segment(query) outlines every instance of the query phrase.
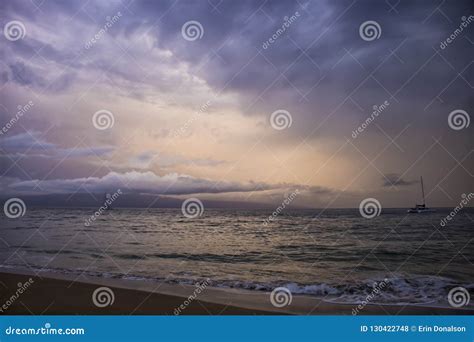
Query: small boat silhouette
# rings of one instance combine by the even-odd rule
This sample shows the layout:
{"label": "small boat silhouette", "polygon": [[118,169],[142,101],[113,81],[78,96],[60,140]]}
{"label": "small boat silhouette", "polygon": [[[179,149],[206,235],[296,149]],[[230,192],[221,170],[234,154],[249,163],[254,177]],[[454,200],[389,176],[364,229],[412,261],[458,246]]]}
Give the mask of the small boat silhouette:
{"label": "small boat silhouette", "polygon": [[421,175],[420,179],[422,194],[423,204],[416,204],[414,208],[411,208],[406,211],[409,213],[431,213],[437,211],[434,209],[426,207],[425,199],[424,186],[423,179]]}

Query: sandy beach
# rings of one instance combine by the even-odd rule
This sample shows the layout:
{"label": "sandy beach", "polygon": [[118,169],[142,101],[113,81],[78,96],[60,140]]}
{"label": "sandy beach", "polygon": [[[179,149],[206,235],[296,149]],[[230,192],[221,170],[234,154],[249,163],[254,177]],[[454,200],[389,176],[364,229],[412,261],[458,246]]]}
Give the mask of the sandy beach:
{"label": "sandy beach", "polygon": [[[38,277],[8,273],[0,273],[1,284],[0,297],[4,303],[18,288],[18,283],[24,283],[32,279],[32,285],[1,314],[18,315],[57,315],[61,314],[74,315],[100,315],[104,314],[133,315],[173,315],[176,308],[183,304],[186,298],[182,297],[146,291],[126,289],[117,287],[110,287],[113,291],[115,299],[112,305],[100,308],[95,306],[91,298],[94,290],[103,285],[42,277]],[[271,314],[266,312],[200,301],[196,299],[186,306],[182,314],[197,315],[238,315]]]}
{"label": "sandy beach", "polygon": [[[55,315],[59,314],[78,315],[99,315],[106,314],[129,315],[175,315],[180,307],[178,314],[183,315],[264,315],[287,314],[336,315],[351,315],[355,305],[326,303],[318,299],[306,296],[294,296],[291,305],[279,309],[271,305],[268,293],[252,291],[210,288],[206,288],[193,300],[188,299],[197,288],[190,286],[151,283],[136,281],[101,279],[77,279],[67,275],[47,274],[34,275],[30,274],[23,274],[12,271],[0,273],[0,297],[3,305],[1,314],[16,315]],[[362,315],[386,314],[409,315],[460,315],[473,314],[474,310],[413,306],[383,305],[369,305],[358,313]],[[98,308],[93,302],[92,297],[95,290],[105,285],[113,291],[114,299],[113,304]],[[17,299],[11,300],[20,285],[28,282],[31,284]]]}

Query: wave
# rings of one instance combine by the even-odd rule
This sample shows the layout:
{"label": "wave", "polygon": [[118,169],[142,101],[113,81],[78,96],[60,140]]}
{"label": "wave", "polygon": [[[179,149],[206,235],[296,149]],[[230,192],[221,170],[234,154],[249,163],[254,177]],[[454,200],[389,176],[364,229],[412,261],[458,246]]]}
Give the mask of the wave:
{"label": "wave", "polygon": [[325,283],[311,284],[300,284],[292,282],[288,283],[284,282],[266,284],[250,282],[225,282],[216,286],[223,287],[241,288],[250,290],[271,291],[277,287],[286,287],[293,295],[306,295],[319,297],[324,301],[332,303],[345,304],[361,304],[369,302],[372,304],[387,305],[423,305],[436,304],[436,306],[449,307],[447,299],[448,292],[454,287],[462,286],[470,292],[474,291],[474,284],[465,283],[461,284],[452,279],[435,276],[422,276],[412,275],[408,277],[400,275],[387,278],[369,279],[352,283],[338,284]]}
{"label": "wave", "polygon": [[[209,279],[202,277],[150,277],[130,274],[126,275],[109,272],[99,272],[79,270],[70,270],[58,268],[37,268],[37,272],[65,274],[70,275],[129,280],[134,281],[146,281],[161,282],[172,284],[193,285],[206,281],[210,287],[240,289],[254,291],[270,292],[277,287],[285,287],[294,295],[303,295],[317,297],[324,301],[332,303],[357,305],[369,302],[373,304],[384,305],[423,305],[445,307],[450,307],[447,298],[448,292],[455,287],[462,286],[471,294],[474,290],[474,283],[460,283],[446,277],[419,275],[399,275],[383,278],[374,278],[356,282],[339,284],[329,283],[303,284],[285,281],[264,283],[260,282],[219,279]],[[13,265],[0,265],[0,269],[19,269]],[[469,308],[473,308],[473,304],[468,305]]]}
{"label": "wave", "polygon": [[193,261],[208,262],[229,264],[230,263],[261,263],[274,261],[274,259],[269,256],[264,256],[257,252],[247,252],[249,253],[235,254],[221,254],[203,253],[199,254],[183,253],[168,253],[136,254],[113,254],[113,256],[122,259],[148,259],[152,258],[165,259],[172,259],[188,261]]}

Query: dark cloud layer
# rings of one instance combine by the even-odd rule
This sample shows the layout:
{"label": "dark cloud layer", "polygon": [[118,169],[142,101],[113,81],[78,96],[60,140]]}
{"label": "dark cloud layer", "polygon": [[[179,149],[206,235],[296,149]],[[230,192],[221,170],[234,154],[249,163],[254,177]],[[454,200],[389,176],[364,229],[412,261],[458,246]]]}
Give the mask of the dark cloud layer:
{"label": "dark cloud layer", "polygon": [[49,193],[71,193],[78,192],[99,193],[109,191],[114,191],[120,188],[125,192],[134,193],[142,193],[166,195],[181,195],[197,193],[208,193],[206,194],[218,193],[239,192],[260,191],[289,188],[292,185],[284,184],[273,185],[262,183],[256,183],[252,182],[244,184],[236,182],[217,182],[206,179],[200,179],[184,175],[174,174],[170,174],[162,176],[157,175],[152,172],[140,172],[134,171],[125,173],[111,172],[102,177],[92,177],[62,180],[58,179],[52,180],[43,180],[18,181],[9,185],[8,189],[24,192],[34,192],[40,190]]}
{"label": "dark cloud layer", "polygon": [[383,177],[383,185],[384,187],[403,186],[407,186],[411,185],[419,183],[418,182],[418,180],[406,180],[402,178],[399,174],[388,174]]}
{"label": "dark cloud layer", "polygon": [[[65,120],[72,105],[65,100],[67,96],[77,95],[79,103],[88,89],[98,83],[107,87],[99,96],[106,104],[113,95],[169,108],[176,108],[192,102],[193,88],[189,84],[205,84],[214,94],[235,96],[234,110],[245,116],[267,122],[271,113],[278,109],[288,110],[294,119],[290,130],[268,137],[269,147],[298,146],[302,140],[309,145],[333,146],[334,141],[343,142],[371,115],[374,107],[388,101],[388,108],[351,143],[356,149],[341,152],[352,164],[371,159],[388,143],[393,143],[377,162],[377,177],[383,174],[382,188],[413,185],[417,176],[404,174],[406,169],[442,181],[451,168],[437,174],[434,165],[449,165],[465,159],[464,174],[449,180],[456,192],[472,178],[472,158],[466,157],[473,147],[472,126],[455,132],[447,124],[448,113],[459,108],[474,114],[473,22],[446,47],[439,46],[468,18],[474,14],[474,3],[468,0],[431,2],[421,1],[307,1],[152,1],[80,2],[50,1],[38,2],[6,0],[0,3],[0,23],[2,27],[11,20],[21,20],[25,25],[28,39],[11,42],[2,37],[0,52],[1,125],[8,121],[17,103],[22,103],[24,92],[45,98],[48,106],[36,108],[30,119],[15,126],[1,140],[0,169],[2,176],[18,177],[16,189],[26,189],[35,182],[17,168],[29,171],[51,191],[74,191],[74,187],[91,176],[97,166],[86,157],[107,157],[117,149],[112,144],[120,139],[105,134],[93,141],[87,141],[89,147],[75,147],[71,133],[86,125],[74,119]],[[108,165],[88,181],[99,191],[115,165],[116,176],[148,169],[153,161],[168,169],[179,166],[211,167],[229,165],[225,160],[206,158],[187,158],[173,152],[156,153],[145,148],[141,153],[128,156],[128,167],[119,163]],[[171,190],[174,195],[211,190],[201,177],[177,178]],[[251,191],[252,186],[270,190],[275,186],[262,182],[243,184],[224,181],[220,192]],[[203,27],[203,37],[193,42],[183,39],[181,29],[190,20],[198,21]],[[381,27],[380,38],[369,42],[361,38],[359,28],[365,21],[376,21]],[[96,42],[86,49],[86,44],[101,31],[107,19],[119,12],[121,18]],[[54,141],[42,135],[48,128],[50,121],[63,123]],[[169,185],[156,174],[146,174],[159,184],[157,193]],[[68,160],[56,167],[49,159],[85,159],[81,162]],[[207,112],[219,119],[220,111],[226,109],[217,105]],[[439,141],[438,154],[427,153],[434,140]],[[406,128],[410,127],[397,141],[391,140]],[[142,184],[134,190],[147,189]],[[293,21],[281,31],[291,17]]]}
{"label": "dark cloud layer", "polygon": [[[455,43],[455,47],[444,50],[423,68],[423,82],[407,82],[415,69],[422,66],[439,48],[440,43],[461,23],[461,17],[474,13],[471,1],[446,1],[441,4],[421,2],[402,1],[394,5],[384,2],[360,1],[314,1],[302,2],[280,1],[223,1],[216,5],[209,2],[175,1],[151,1],[120,2],[115,4],[91,3],[80,7],[77,3],[45,2],[38,11],[30,3],[3,1],[4,20],[19,16],[32,23],[51,22],[60,15],[73,16],[75,21],[93,28],[86,33],[76,32],[74,44],[65,49],[53,43],[30,40],[14,46],[15,60],[8,64],[9,79],[14,82],[55,91],[67,89],[81,70],[95,68],[115,79],[134,82],[145,79],[143,74],[112,67],[108,61],[88,50],[86,59],[76,59],[84,45],[106,18],[120,10],[123,14],[119,23],[108,32],[112,37],[121,34],[130,37],[139,31],[153,34],[155,46],[170,50],[181,60],[189,62],[195,73],[204,79],[218,91],[237,92],[242,98],[241,109],[248,114],[270,113],[276,108],[285,107],[299,119],[294,121],[295,134],[308,134],[308,121],[324,120],[341,101],[350,96],[364,111],[353,111],[362,119],[374,104],[379,104],[388,99],[397,105],[396,112],[400,127],[416,111],[421,111],[434,99],[446,83],[433,81],[441,79],[450,80],[471,61],[472,44],[461,36]],[[60,65],[68,66],[67,72],[60,73],[59,77],[48,79],[25,61],[41,50],[41,57]],[[198,20],[204,28],[204,38],[194,42],[188,42],[181,38],[181,27],[187,20]],[[359,25],[368,20],[376,20],[382,28],[381,39],[367,43],[359,37]],[[267,50],[261,46],[281,27],[285,19],[297,12],[301,15]],[[463,91],[444,94],[443,103],[453,103],[464,108],[473,105]],[[446,105],[440,110],[433,109],[432,116],[439,116],[450,108]],[[472,73],[469,69],[464,78],[473,85]],[[338,115],[347,115],[347,108],[343,107]],[[360,83],[360,88],[356,93],[351,92]],[[449,60],[454,70],[442,60]],[[369,72],[375,73],[367,79]]]}

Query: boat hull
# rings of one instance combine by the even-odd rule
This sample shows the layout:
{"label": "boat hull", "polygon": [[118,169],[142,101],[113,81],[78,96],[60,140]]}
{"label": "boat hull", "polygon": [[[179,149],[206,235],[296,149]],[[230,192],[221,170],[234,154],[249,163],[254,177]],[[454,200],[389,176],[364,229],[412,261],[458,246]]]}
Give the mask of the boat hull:
{"label": "boat hull", "polygon": [[407,213],[414,213],[418,214],[427,213],[433,213],[437,211],[434,209],[428,209],[430,208],[424,209],[418,209],[412,208],[407,210]]}

